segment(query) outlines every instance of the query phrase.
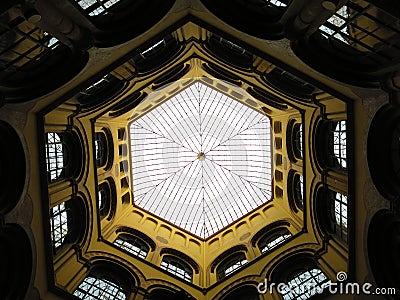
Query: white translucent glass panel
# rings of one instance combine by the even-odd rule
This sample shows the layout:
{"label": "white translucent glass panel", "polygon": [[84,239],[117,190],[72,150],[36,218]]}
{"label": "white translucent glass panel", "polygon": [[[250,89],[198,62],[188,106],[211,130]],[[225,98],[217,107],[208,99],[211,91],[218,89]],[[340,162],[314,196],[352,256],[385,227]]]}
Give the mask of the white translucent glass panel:
{"label": "white translucent glass panel", "polygon": [[60,247],[63,243],[65,238],[68,233],[68,221],[67,210],[65,206],[65,203],[61,203],[61,204],[51,208],[50,214],[51,230],[51,236],[54,250]]}
{"label": "white translucent glass panel", "polygon": [[50,33],[44,32],[44,36],[50,39],[48,41],[47,47],[52,49],[56,48],[59,44],[59,40],[58,39],[54,37],[50,37],[49,34]]}
{"label": "white translucent glass panel", "polygon": [[88,95],[92,95],[110,82],[110,78],[111,76],[107,74],[107,75],[102,78],[93,84],[88,87],[83,91],[82,90],[81,94]]}
{"label": "white translucent glass panel", "polygon": [[183,279],[186,281],[191,282],[192,280],[192,272],[189,271],[187,267],[184,266],[177,261],[171,260],[163,260],[161,263],[160,267],[170,273]]}
{"label": "white translucent glass panel", "polygon": [[86,11],[88,11],[89,16],[95,16],[108,13],[107,9],[108,9],[120,1],[121,0],[76,0],[81,7]]}
{"label": "white translucent glass panel", "polygon": [[232,273],[239,269],[248,262],[246,259],[242,259],[234,262],[225,269],[225,276],[227,276]]}
{"label": "white translucent glass panel", "polygon": [[146,258],[148,252],[148,248],[140,241],[132,237],[132,239],[124,238],[120,238],[120,237],[115,240],[114,244],[136,256],[140,257],[144,259]]}
{"label": "white translucent glass panel", "polygon": [[278,0],[269,0],[269,4],[270,3],[276,6],[281,7],[286,7],[287,5],[287,4]]}
{"label": "white translucent glass panel", "polygon": [[95,153],[96,159],[99,159],[100,158],[102,154],[101,149],[101,145],[99,140],[95,140]]}
{"label": "white translucent glass panel", "polygon": [[64,168],[64,156],[63,147],[64,147],[59,134],[53,132],[47,133],[46,148],[46,161],[48,176],[50,181],[53,181],[59,179]]}
{"label": "white translucent glass panel", "polygon": [[135,204],[201,237],[206,238],[271,199],[271,148],[270,121],[268,117],[201,83],[196,82],[130,125],[130,135],[134,198]]}
{"label": "white translucent glass panel", "polygon": [[348,34],[348,26],[345,25],[348,18],[349,18],[349,14],[348,12],[349,10],[347,6],[342,6],[336,13],[327,20],[327,22],[333,25],[334,25],[335,30],[324,25],[320,26],[319,30],[320,29],[326,37],[333,37],[347,44],[348,44],[348,42],[345,38]]}
{"label": "white translucent glass panel", "polygon": [[303,175],[300,175],[299,178],[299,185],[300,195],[299,195],[300,197],[299,202],[300,200],[302,204],[304,201],[304,188]]}
{"label": "white translucent glass panel", "polygon": [[347,157],[346,150],[347,152],[346,143],[346,121],[343,120],[338,122],[335,129],[333,133],[333,151],[336,158],[339,164],[342,168],[347,168]]}
{"label": "white translucent glass panel", "polygon": [[298,134],[297,132],[298,136],[298,150],[301,155],[302,158],[303,148],[303,131],[302,124],[300,124],[299,127]]}
{"label": "white translucent glass panel", "polygon": [[[314,295],[318,292],[322,291],[328,281],[328,279],[325,275],[320,269],[315,268],[309,271],[306,271],[298,275],[287,283],[282,290],[283,290],[282,295],[284,300],[299,299],[307,299]],[[288,287],[292,287],[291,289]]]}
{"label": "white translucent glass panel", "polygon": [[164,45],[165,45],[165,43],[164,39],[156,43],[144,51],[139,54],[143,57],[147,57],[154,53],[154,52],[159,46]]}
{"label": "white translucent glass panel", "polygon": [[103,207],[104,203],[103,203],[106,197],[105,198],[105,194],[104,190],[99,190],[98,195],[98,206],[100,210]]}
{"label": "white translucent glass panel", "polygon": [[101,300],[126,300],[126,294],[122,291],[121,287],[114,283],[110,281],[105,279],[101,279],[89,276],[84,279],[84,280],[75,291],[74,294],[76,296],[80,299]]}
{"label": "white translucent glass panel", "polygon": [[341,194],[342,193],[336,193],[334,205],[335,213],[335,219],[338,226],[342,231],[342,233],[347,233],[347,211],[348,207],[347,198],[346,196]]}
{"label": "white translucent glass panel", "polygon": [[281,244],[285,241],[291,238],[292,236],[289,232],[288,234],[284,234],[277,236],[266,244],[261,250],[262,253],[268,252],[269,251]]}

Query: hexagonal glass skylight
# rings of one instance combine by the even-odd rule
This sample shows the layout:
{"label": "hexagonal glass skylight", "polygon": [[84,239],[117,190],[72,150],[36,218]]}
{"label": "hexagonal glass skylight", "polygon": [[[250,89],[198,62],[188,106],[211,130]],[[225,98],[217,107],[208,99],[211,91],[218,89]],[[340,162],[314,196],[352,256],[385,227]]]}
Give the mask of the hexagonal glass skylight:
{"label": "hexagonal glass skylight", "polygon": [[236,220],[271,199],[271,143],[270,120],[267,116],[198,81],[193,84],[130,124],[130,134],[134,203],[138,206],[202,238],[208,237]]}

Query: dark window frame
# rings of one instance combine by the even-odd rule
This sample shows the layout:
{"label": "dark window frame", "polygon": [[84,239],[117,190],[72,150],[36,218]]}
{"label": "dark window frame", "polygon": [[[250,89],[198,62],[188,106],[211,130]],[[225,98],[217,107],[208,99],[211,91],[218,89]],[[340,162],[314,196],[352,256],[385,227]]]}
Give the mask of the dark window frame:
{"label": "dark window frame", "polygon": [[[64,132],[47,132],[46,135],[45,145],[46,157],[46,166],[48,182],[51,183],[67,178],[67,171],[69,159],[69,153],[67,145],[64,136]],[[53,167],[54,163],[56,165]]]}
{"label": "dark window frame", "polygon": [[[122,233],[118,235],[113,244],[117,246],[117,247],[126,251],[130,253],[130,254],[143,259],[146,259],[149,253],[151,248],[150,247],[145,241],[138,237],[128,233]],[[132,249],[132,247],[138,248],[136,249]],[[128,245],[124,244],[129,244],[129,247]]]}
{"label": "dark window frame", "polygon": [[219,264],[216,269],[216,274],[218,282],[219,281],[232,274],[236,272],[248,263],[245,252],[236,252],[229,256],[220,263]]}
{"label": "dark window frame", "polygon": [[[160,268],[165,270],[169,273],[182,279],[186,281],[191,282],[193,281],[193,270],[190,265],[183,260],[174,256],[170,255],[163,255],[162,260],[160,266]],[[177,270],[179,269],[180,271]]]}
{"label": "dark window frame", "polygon": [[72,208],[67,206],[68,201],[59,204],[55,206],[50,209],[50,228],[52,244],[53,252],[54,254],[58,252],[58,250],[62,248],[68,240],[68,236],[71,234],[73,221],[72,212]]}
{"label": "dark window frame", "polygon": [[[76,289],[73,294],[80,299],[85,299],[89,296],[99,300],[124,300],[128,299],[128,292],[123,289],[120,283],[116,279],[104,276],[95,276],[90,274],[84,278],[84,279]],[[97,296],[95,293],[100,291]]]}
{"label": "dark window frame", "polygon": [[[277,228],[271,231],[272,232],[267,232],[264,236],[260,238],[257,244],[259,249],[262,254],[270,252],[289,241],[293,236],[289,230],[285,227],[280,227],[282,228]],[[276,243],[272,246],[268,246],[268,244],[274,242]],[[279,241],[277,242],[275,241],[280,238],[283,238]],[[264,250],[267,246],[268,248],[269,249]]]}
{"label": "dark window frame", "polygon": [[97,168],[103,167],[107,164],[108,156],[108,143],[106,134],[103,132],[96,132],[95,135],[95,141],[94,139],[95,145],[95,152],[96,164]]}

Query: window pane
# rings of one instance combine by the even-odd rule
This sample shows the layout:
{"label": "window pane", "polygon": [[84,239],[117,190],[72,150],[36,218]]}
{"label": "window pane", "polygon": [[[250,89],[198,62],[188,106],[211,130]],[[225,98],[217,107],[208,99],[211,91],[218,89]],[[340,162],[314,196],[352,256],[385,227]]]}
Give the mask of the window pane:
{"label": "window pane", "polygon": [[127,236],[123,235],[122,235],[116,239],[114,243],[114,244],[123,249],[129,252],[134,255],[142,258],[145,259],[149,251],[149,247],[142,241],[134,237]]}
{"label": "window pane", "polygon": [[379,64],[385,63],[389,63],[396,57],[398,57],[399,47],[392,41],[399,34],[400,26],[396,18],[389,13],[376,7],[368,1],[362,0],[349,0],[330,18],[319,28],[320,32],[325,38],[334,40],[345,44],[360,52],[360,56],[364,52],[372,62]]}
{"label": "window pane", "polygon": [[164,39],[160,41],[159,41],[144,51],[140,53],[141,56],[145,58],[146,57],[148,57],[156,53],[158,49],[164,46],[165,45],[165,41]]}
{"label": "window pane", "polygon": [[114,5],[120,1],[121,0],[75,0],[81,7],[83,9],[87,12],[89,16],[95,16],[107,14],[109,13],[109,8],[110,8]]}
{"label": "window pane", "polygon": [[296,124],[293,126],[294,144],[294,153],[296,157],[297,158],[301,159],[303,156],[303,131],[302,124]]}
{"label": "window pane", "polygon": [[[284,242],[292,237],[291,233],[287,231],[287,233],[278,235],[273,237],[271,240],[271,238],[267,240],[265,246],[262,246],[261,252],[264,253],[271,250]],[[261,242],[260,244],[262,245],[263,243]]]}
{"label": "window pane", "polygon": [[334,154],[340,166],[345,169],[347,168],[347,164],[346,157],[347,159],[346,148],[346,121],[339,121],[337,124],[335,129],[333,133],[333,147]]}
{"label": "window pane", "polygon": [[[299,274],[295,277],[288,281],[285,286],[282,293],[283,299],[287,300],[296,299],[307,299],[314,295],[319,291],[323,289],[328,281],[328,279],[325,275],[320,269],[315,268],[308,271],[305,271]],[[289,286],[293,287],[290,290]]]}
{"label": "window pane", "polygon": [[[321,26],[320,29],[323,33],[324,36],[328,37],[332,37],[337,39],[347,44],[349,43],[347,38],[346,40],[346,38],[348,34],[348,27],[346,24],[346,20],[348,19],[349,15],[349,10],[347,6],[342,6],[335,14],[328,19],[326,24]],[[343,33],[345,34],[340,34]]]}
{"label": "window pane", "polygon": [[53,246],[54,250],[55,250],[60,247],[63,243],[66,236],[67,235],[69,230],[68,225],[68,221],[67,210],[65,206],[65,203],[61,203],[61,204],[52,208],[50,212],[51,228],[51,234]]}
{"label": "window pane", "polygon": [[248,262],[246,259],[245,254],[242,252],[234,255],[234,256],[227,259],[220,263],[220,264],[217,269],[217,276],[218,280],[220,280],[225,277],[239,269]]}
{"label": "window pane", "polygon": [[45,147],[46,147],[46,160],[48,176],[50,181],[54,181],[62,177],[62,173],[65,168],[64,145],[61,141],[60,135],[54,132],[50,132],[52,133],[47,133],[47,139]]}
{"label": "window pane", "polygon": [[296,204],[298,208],[303,209],[304,205],[304,180],[302,175],[298,174],[296,174],[294,178],[294,183],[295,193],[294,197],[295,197]]}
{"label": "window pane", "polygon": [[126,300],[126,295],[120,286],[106,279],[103,279],[91,277],[86,277],[84,280],[75,291],[74,295],[81,299],[87,299],[110,300]]}
{"label": "window pane", "polygon": [[160,266],[162,269],[166,270],[170,273],[179,277],[185,280],[186,281],[191,282],[192,280],[192,271],[190,267],[186,266],[177,259],[171,257],[165,256],[164,256],[163,260]]}
{"label": "window pane", "polygon": [[347,223],[348,225],[347,216],[347,211],[348,205],[347,200],[347,196],[343,195],[340,193],[336,193],[334,203],[334,221],[335,221],[337,226],[336,226],[339,232],[337,232],[341,238],[342,237],[346,242],[347,240]]}

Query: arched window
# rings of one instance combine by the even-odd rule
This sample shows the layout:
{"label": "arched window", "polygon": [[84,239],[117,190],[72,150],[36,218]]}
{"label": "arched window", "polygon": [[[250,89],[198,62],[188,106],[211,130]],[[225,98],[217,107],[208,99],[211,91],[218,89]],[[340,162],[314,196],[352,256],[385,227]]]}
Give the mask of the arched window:
{"label": "arched window", "polygon": [[321,227],[329,233],[333,234],[339,238],[346,243],[348,242],[348,203],[347,196],[341,193],[331,190],[327,188],[320,188],[317,193],[317,201],[318,221]]}
{"label": "arched window", "polygon": [[48,182],[52,183],[62,179],[65,179],[75,175],[81,170],[82,164],[82,150],[80,146],[79,139],[74,132],[66,131],[61,132],[47,132],[45,140],[45,151],[46,163]]}
{"label": "arched window", "polygon": [[268,233],[263,237],[262,237],[258,243],[258,246],[262,254],[270,251],[278,246],[288,240],[293,236],[287,228],[280,228],[270,233]]}
{"label": "arched window", "polygon": [[101,183],[98,188],[98,208],[99,214],[101,218],[107,217],[109,221],[113,216],[115,212],[116,206],[116,194],[114,181],[110,178],[106,178],[108,179],[106,181]]}
{"label": "arched window", "polygon": [[281,282],[286,284],[282,285],[279,292],[283,300],[290,300],[307,299],[318,293],[322,293],[323,290],[330,282],[326,275],[322,271],[313,257],[313,253],[299,253],[294,255],[290,254],[277,265],[273,270],[271,278],[272,282]]}
{"label": "arched window", "polygon": [[[2,102],[10,103],[25,102],[42,96],[54,90],[67,82],[81,71],[88,59],[88,52],[79,49],[74,42],[67,45],[61,44],[64,39],[59,40],[50,34],[58,32],[61,35],[67,34],[73,40],[71,32],[60,32],[58,28],[50,33],[43,30],[41,25],[37,24],[37,20],[33,21],[36,16],[41,15],[43,20],[54,12],[54,8],[49,8],[46,12],[42,11],[43,7],[37,7],[38,11],[31,7],[21,10],[17,9],[18,3],[11,1],[6,5],[2,5],[0,23],[1,30],[0,37],[0,71],[2,98]],[[74,34],[77,28],[70,28]],[[69,20],[63,25],[71,24]],[[61,14],[56,12],[58,18]],[[51,27],[47,25],[46,28]]]}
{"label": "arched window", "polygon": [[247,260],[244,252],[238,252],[240,253],[235,253],[221,262],[218,266],[217,269],[217,280],[221,280],[227,276],[241,268],[243,265],[247,264]]}
{"label": "arched window", "polygon": [[110,74],[107,74],[90,85],[79,93],[76,97],[78,101],[82,104],[83,108],[92,108],[103,104],[110,99],[118,94],[123,90],[127,83]]}
{"label": "arched window", "polygon": [[292,207],[295,211],[299,209],[303,210],[304,204],[304,184],[303,175],[299,174],[300,173],[291,172],[288,181],[292,180],[291,185],[288,185],[288,186],[290,190],[290,186],[292,190],[289,194],[289,198],[290,197],[289,201],[292,202]]}
{"label": "arched window", "polygon": [[105,190],[99,188],[98,197],[98,204],[100,211],[100,215],[103,215],[102,211],[104,211],[104,207],[106,202],[109,201],[108,196]]}
{"label": "arched window", "polygon": [[108,149],[107,140],[106,136],[104,132],[96,132],[95,135],[95,153],[96,163],[97,167],[102,167],[107,163]]}
{"label": "arched window", "polygon": [[115,283],[108,279],[97,278],[90,276],[84,279],[84,280],[75,291],[74,295],[81,299],[87,299],[110,300],[124,300],[128,297],[126,294],[118,283]]}
{"label": "arched window", "polygon": [[281,294],[284,300],[299,299],[307,299],[316,294],[317,293],[321,293],[328,283],[328,279],[325,275],[319,268],[314,267],[309,269],[304,270],[295,273],[291,276],[282,290]]}
{"label": "arched window", "polygon": [[395,41],[398,34],[397,18],[391,14],[366,0],[348,0],[344,6],[336,7],[337,11],[316,31],[307,38],[300,39],[293,44],[294,52],[315,69],[333,78],[352,84],[363,86],[378,86],[382,75],[391,73],[386,68],[392,65],[392,60],[399,56],[400,50]]}
{"label": "arched window", "polygon": [[332,133],[332,140],[333,152],[335,159],[336,157],[337,162],[341,168],[345,169],[347,168],[346,135],[346,121],[342,120],[342,121],[337,122],[336,126],[333,132]]}
{"label": "arched window", "polygon": [[121,0],[75,0],[79,5],[82,9],[84,9],[87,14],[92,17],[96,16],[110,13],[109,9],[120,1]]}
{"label": "arched window", "polygon": [[298,123],[297,119],[292,119],[288,122],[287,129],[287,134],[286,139],[288,147],[287,146],[288,155],[290,160],[295,162],[302,159],[303,157],[303,128],[301,123]]}
{"label": "arched window", "polygon": [[53,247],[54,252],[62,246],[67,235],[71,229],[72,222],[70,209],[66,207],[66,203],[64,202],[52,208],[50,213],[51,227],[51,235]]}
{"label": "arched window", "polygon": [[66,244],[75,242],[81,239],[83,234],[86,229],[86,209],[83,200],[79,197],[77,197],[50,208],[50,229],[51,237],[53,248],[53,252],[55,253]]}
{"label": "arched window", "polygon": [[334,232],[341,238],[345,241],[347,242],[348,228],[348,219],[347,215],[348,209],[347,196],[344,195],[336,192],[335,195],[333,202],[332,200],[333,206],[332,210],[333,214],[332,218],[334,221]]}
{"label": "arched window", "polygon": [[290,170],[288,176],[287,184],[289,204],[293,211],[297,212],[299,210],[303,210],[304,206],[304,180],[303,175],[300,174],[293,170]]}
{"label": "arched window", "polygon": [[162,39],[143,51],[139,53],[142,58],[148,58],[154,55],[160,50],[164,47],[165,47],[166,43],[164,39]]}
{"label": "arched window", "polygon": [[104,90],[112,81],[114,77],[114,76],[113,76],[109,74],[106,75],[91,85],[81,92],[81,94],[86,95],[93,95],[98,93]]}
{"label": "arched window", "polygon": [[65,174],[65,170],[67,163],[68,156],[67,152],[66,147],[63,141],[62,134],[54,132],[49,132],[51,133],[47,133],[46,142],[46,161],[48,177],[49,182],[53,182],[62,178],[64,178]]}
{"label": "arched window", "polygon": [[185,280],[185,281],[192,282],[193,271],[191,267],[185,262],[178,258],[170,255],[164,255],[160,266],[163,269],[176,276]]}
{"label": "arched window", "polygon": [[304,188],[303,175],[297,174],[295,177],[294,182],[295,180],[295,192],[296,190],[295,197],[297,205],[300,209],[302,209],[304,204]]}
{"label": "arched window", "polygon": [[[394,19],[391,15],[368,2],[363,1],[349,0],[347,4],[339,8],[334,15],[329,18],[319,29],[320,33],[327,39],[341,42],[349,47],[362,53],[369,53],[375,61],[383,61],[389,57],[387,54],[394,51],[391,41],[396,31],[393,25]],[[378,46],[381,51],[376,51]],[[381,20],[376,19],[379,16]]]}
{"label": "arched window", "polygon": [[296,123],[293,127],[293,146],[294,153],[297,158],[302,159],[303,155],[303,140],[302,142],[303,137],[303,133],[302,124],[298,123]]}
{"label": "arched window", "polygon": [[161,68],[165,65],[175,56],[179,53],[183,46],[180,45],[172,34],[168,34],[160,40],[156,40],[151,44],[147,45],[143,45],[143,50],[134,55],[132,59],[135,63],[135,67],[139,73],[147,73],[152,71],[158,68]]}
{"label": "arched window", "polygon": [[323,167],[332,168],[339,170],[347,170],[347,139],[346,120],[341,120],[339,121],[323,121],[318,128],[317,135],[318,137],[316,145],[315,143],[316,154]]}
{"label": "arched window", "polygon": [[137,279],[132,272],[128,270],[124,267],[116,263],[112,263],[107,261],[96,261],[86,277],[79,285],[74,292],[74,295],[80,299],[113,300],[123,300],[128,299],[137,284]]}
{"label": "arched window", "polygon": [[219,36],[213,33],[208,40],[206,44],[207,49],[220,59],[232,66],[246,70],[250,69],[252,65],[254,58],[253,54],[247,51],[247,50],[233,42],[225,38]]}
{"label": "arched window", "polygon": [[291,73],[276,66],[269,73],[264,73],[262,78],[268,83],[285,94],[298,99],[302,101],[311,102],[313,98],[312,94],[318,89],[309,83],[303,80]]}
{"label": "arched window", "polygon": [[134,255],[139,257],[145,259],[150,249],[148,245],[142,240],[139,238],[129,234],[120,234],[116,240],[115,239],[114,244],[123,249]]}
{"label": "arched window", "polygon": [[329,18],[325,24],[321,25],[319,29],[326,38],[333,38],[338,40],[348,45],[350,40],[348,36],[349,34],[348,22],[349,14],[349,8],[344,5],[332,16]]}

